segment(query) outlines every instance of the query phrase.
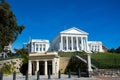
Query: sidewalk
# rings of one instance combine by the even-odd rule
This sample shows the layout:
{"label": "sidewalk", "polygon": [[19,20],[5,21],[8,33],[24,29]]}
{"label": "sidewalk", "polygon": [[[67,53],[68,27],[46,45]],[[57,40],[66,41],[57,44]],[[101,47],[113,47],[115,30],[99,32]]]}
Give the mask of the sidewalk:
{"label": "sidewalk", "polygon": [[[56,76],[52,75],[50,80],[101,80],[97,78],[93,78],[83,77],[78,78],[77,76],[72,75],[71,78],[68,78],[68,75],[61,75],[61,79],[58,79],[58,76]],[[3,80],[13,80],[13,75],[4,75]],[[25,80],[25,76],[19,75],[17,75],[16,78],[16,80]],[[48,76],[40,75],[40,80],[48,80]],[[28,80],[36,80],[37,79],[37,75],[33,76],[29,76]]]}

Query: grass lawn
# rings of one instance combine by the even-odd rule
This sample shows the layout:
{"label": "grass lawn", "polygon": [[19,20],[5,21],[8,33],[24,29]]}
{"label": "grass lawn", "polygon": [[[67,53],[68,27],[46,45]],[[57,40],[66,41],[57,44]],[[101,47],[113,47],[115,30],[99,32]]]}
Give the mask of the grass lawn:
{"label": "grass lawn", "polygon": [[106,69],[116,68],[120,68],[120,54],[112,53],[98,53],[96,54],[92,54],[91,56],[92,60],[92,64],[93,64],[97,67],[103,69],[107,68]]}
{"label": "grass lawn", "polygon": [[[120,54],[114,53],[93,53],[91,56],[92,61],[91,59],[92,63],[92,64],[101,69],[113,69],[114,67],[114,69],[118,68],[116,69],[120,68]],[[87,54],[84,52],[59,52],[59,54],[58,52],[59,56],[64,57],[69,57],[73,56],[78,55],[84,58],[85,59],[87,59]]]}

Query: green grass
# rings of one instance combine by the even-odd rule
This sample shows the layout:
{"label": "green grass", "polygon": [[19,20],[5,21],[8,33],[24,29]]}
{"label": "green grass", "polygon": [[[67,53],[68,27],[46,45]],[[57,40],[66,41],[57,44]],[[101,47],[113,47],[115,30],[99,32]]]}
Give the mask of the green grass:
{"label": "green grass", "polygon": [[[93,53],[95,54],[91,54],[92,64],[101,69],[113,69],[114,67],[114,69],[118,68],[116,69],[120,68],[120,54],[114,53]],[[58,55],[62,57],[69,57],[73,56],[78,55],[82,57],[87,60],[87,54],[84,52],[59,52]]]}
{"label": "green grass", "polygon": [[112,53],[98,53],[96,54],[92,54],[91,56],[92,60],[92,64],[93,64],[99,68],[103,69],[107,68],[108,69],[116,68],[120,68],[120,54]]}

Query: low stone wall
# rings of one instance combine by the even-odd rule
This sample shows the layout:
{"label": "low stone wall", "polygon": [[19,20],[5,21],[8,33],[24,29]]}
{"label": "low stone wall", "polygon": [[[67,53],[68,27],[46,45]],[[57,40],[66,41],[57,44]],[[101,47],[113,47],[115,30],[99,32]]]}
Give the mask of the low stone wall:
{"label": "low stone wall", "polygon": [[97,69],[99,70],[94,70],[93,72],[93,76],[96,76],[103,77],[101,76],[106,77],[120,77],[120,69]]}
{"label": "low stone wall", "polygon": [[61,71],[61,73],[65,73],[65,70],[68,65],[69,61],[70,61],[70,57],[60,57],[59,60],[59,68]]}
{"label": "low stone wall", "polygon": [[15,70],[13,71],[20,72],[19,70],[22,65],[22,59],[21,58],[18,58],[14,59],[4,60],[0,61],[0,68],[1,68],[5,65],[12,65],[12,68]]}

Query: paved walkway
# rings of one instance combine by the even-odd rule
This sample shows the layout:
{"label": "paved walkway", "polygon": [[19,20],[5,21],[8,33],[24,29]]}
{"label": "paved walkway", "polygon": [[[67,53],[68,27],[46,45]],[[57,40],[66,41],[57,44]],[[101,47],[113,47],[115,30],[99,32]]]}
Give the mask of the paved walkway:
{"label": "paved walkway", "polygon": [[[51,76],[51,79],[49,80],[100,80],[98,78],[94,78],[82,77],[78,78],[77,76],[71,76],[71,78],[68,78],[68,75],[61,75],[61,79],[58,79],[58,76]],[[4,75],[3,80],[13,80],[13,76],[11,75]],[[16,78],[16,80],[25,80],[25,76],[19,75],[17,75]],[[29,76],[28,80],[37,80],[37,76],[36,75],[34,76]],[[44,75],[40,76],[40,80],[48,80],[48,76],[42,76]]]}
{"label": "paved walkway", "polygon": [[[120,80],[120,78],[118,77],[100,77],[94,78],[96,77],[87,78],[89,77],[82,77],[78,78],[77,76],[73,76],[72,74],[71,78],[68,78],[68,75],[61,75],[61,79],[58,79],[58,76],[51,76],[51,79],[49,80]],[[13,80],[13,76],[11,75],[4,75],[3,80]],[[25,76],[19,75],[17,75],[16,78],[16,80],[25,80]],[[37,76],[36,75],[34,76],[29,76],[28,80],[37,80]],[[40,80],[48,80],[48,76],[45,76],[41,75],[40,78]]]}

